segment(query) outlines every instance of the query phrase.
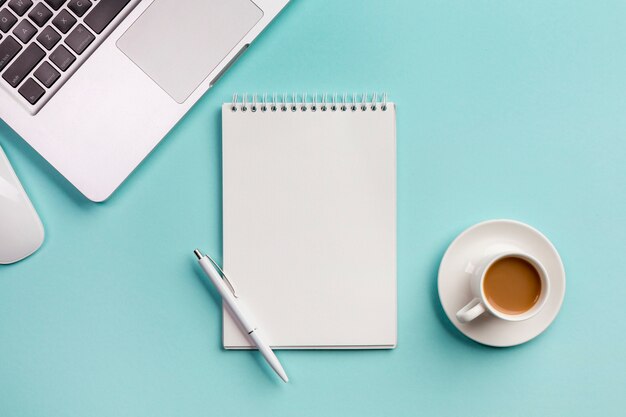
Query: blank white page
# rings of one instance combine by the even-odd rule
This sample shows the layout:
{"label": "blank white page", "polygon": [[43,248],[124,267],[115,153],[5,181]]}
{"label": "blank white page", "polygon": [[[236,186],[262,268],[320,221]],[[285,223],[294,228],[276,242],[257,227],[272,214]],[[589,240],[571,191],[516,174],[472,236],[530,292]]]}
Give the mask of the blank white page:
{"label": "blank white page", "polygon": [[[395,104],[389,103],[387,110],[325,111],[277,111],[233,112],[229,103],[222,107],[223,135],[223,240],[224,271],[236,287],[240,302],[254,319],[270,345],[277,348],[394,348],[397,340],[396,238],[396,147]],[[249,348],[253,345],[224,309],[223,342],[225,348]]]}

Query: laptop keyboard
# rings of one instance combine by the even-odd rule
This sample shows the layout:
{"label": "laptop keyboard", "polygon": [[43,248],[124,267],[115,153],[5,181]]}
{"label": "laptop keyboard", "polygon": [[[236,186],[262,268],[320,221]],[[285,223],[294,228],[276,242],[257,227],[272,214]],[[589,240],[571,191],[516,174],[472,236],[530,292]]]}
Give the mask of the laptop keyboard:
{"label": "laptop keyboard", "polygon": [[30,105],[31,109],[38,110],[76,70],[82,62],[101,42],[120,19],[116,19],[132,0],[0,0],[0,74],[5,87],[17,91],[18,97]]}

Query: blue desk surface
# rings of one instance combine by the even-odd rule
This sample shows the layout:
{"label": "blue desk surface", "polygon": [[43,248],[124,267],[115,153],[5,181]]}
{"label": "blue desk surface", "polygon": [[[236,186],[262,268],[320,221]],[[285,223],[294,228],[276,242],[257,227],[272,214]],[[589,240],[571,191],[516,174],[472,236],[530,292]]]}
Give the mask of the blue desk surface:
{"label": "blue desk surface", "polygon": [[[2,123],[0,141],[38,209],[48,232],[46,242],[36,255],[16,265],[0,268],[0,415],[8,417],[201,416],[413,416],[417,415],[550,416],[621,415],[626,383],[626,327],[624,317],[626,286],[626,55],[626,3],[619,1],[433,1],[301,1],[295,0],[211,92],[201,100],[149,158],[108,202],[99,205],[88,202]],[[398,254],[399,346],[393,351],[286,351],[279,354],[293,381],[286,386],[273,377],[254,352],[228,352],[221,349],[221,311],[214,294],[201,282],[191,252],[197,245],[221,260],[220,104],[236,92],[386,91],[398,105]],[[436,292],[437,267],[446,247],[459,232],[480,220],[505,217],[524,221],[543,231],[561,252],[569,283],[561,314],[544,334],[526,345],[504,349],[487,348],[467,340],[446,322]]]}

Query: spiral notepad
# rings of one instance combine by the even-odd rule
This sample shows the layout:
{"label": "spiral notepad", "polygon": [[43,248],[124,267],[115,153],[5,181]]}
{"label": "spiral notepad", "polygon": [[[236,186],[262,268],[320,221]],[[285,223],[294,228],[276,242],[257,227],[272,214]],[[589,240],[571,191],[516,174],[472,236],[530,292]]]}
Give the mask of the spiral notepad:
{"label": "spiral notepad", "polygon": [[[224,270],[235,287],[241,304],[252,313],[273,348],[394,348],[397,339],[396,242],[396,149],[395,106],[385,95],[263,96],[244,96],[239,101],[237,97],[222,106],[223,152],[223,202]],[[252,348],[251,342],[224,309],[223,346],[231,349]]]}

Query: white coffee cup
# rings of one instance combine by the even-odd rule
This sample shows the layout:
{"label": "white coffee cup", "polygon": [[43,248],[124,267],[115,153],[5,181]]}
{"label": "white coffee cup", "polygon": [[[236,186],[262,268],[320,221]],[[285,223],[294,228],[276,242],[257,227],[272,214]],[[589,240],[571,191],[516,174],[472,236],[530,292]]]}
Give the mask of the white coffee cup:
{"label": "white coffee cup", "polygon": [[[462,323],[470,322],[485,313],[489,313],[497,318],[508,321],[519,321],[526,320],[536,315],[544,306],[550,291],[550,283],[549,277],[543,265],[534,257],[526,253],[517,251],[509,251],[486,257],[471,274],[470,281],[471,292],[475,298],[470,301],[461,309],[456,314],[457,319]],[[529,263],[535,268],[539,275],[541,280],[541,291],[538,301],[528,310],[519,314],[508,314],[499,310],[489,303],[484,290],[484,282],[487,272],[492,265],[499,260],[510,257],[519,258]]]}

